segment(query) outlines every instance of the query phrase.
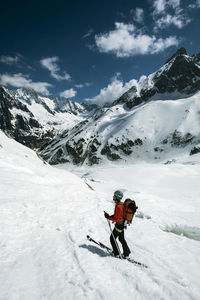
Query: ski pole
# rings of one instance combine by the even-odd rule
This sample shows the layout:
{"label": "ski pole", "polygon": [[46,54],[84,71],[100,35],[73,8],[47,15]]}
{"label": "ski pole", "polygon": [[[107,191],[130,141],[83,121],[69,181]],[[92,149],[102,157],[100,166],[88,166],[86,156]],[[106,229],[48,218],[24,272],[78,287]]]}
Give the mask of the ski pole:
{"label": "ski pole", "polygon": [[120,260],[121,258],[122,260],[122,257],[120,249],[118,244],[114,236],[110,223],[111,222],[107,219],[111,233],[114,240],[116,246],[119,253]]}

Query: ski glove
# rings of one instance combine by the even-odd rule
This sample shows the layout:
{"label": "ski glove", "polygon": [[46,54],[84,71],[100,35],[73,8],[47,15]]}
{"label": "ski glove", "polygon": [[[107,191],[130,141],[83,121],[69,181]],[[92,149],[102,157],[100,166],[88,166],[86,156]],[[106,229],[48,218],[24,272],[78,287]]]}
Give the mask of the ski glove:
{"label": "ski glove", "polygon": [[109,214],[105,212],[104,211],[104,215],[107,220],[109,218]]}

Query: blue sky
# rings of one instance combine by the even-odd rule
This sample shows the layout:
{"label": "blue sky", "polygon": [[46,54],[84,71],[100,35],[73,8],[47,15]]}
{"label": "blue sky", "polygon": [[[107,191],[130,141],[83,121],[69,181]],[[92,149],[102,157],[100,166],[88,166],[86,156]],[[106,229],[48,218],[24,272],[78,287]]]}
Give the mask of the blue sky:
{"label": "blue sky", "polygon": [[147,0],[143,1],[115,0],[87,0],[83,1],[59,0],[22,1],[4,1],[1,5],[0,32],[1,37],[0,52],[0,83],[10,88],[30,87],[48,96],[64,96],[73,100],[80,101],[86,100],[99,104],[115,100],[143,75],[147,75],[155,71],[179,48],[183,46],[190,55],[200,53],[200,41],[199,37],[200,21],[200,0]]}

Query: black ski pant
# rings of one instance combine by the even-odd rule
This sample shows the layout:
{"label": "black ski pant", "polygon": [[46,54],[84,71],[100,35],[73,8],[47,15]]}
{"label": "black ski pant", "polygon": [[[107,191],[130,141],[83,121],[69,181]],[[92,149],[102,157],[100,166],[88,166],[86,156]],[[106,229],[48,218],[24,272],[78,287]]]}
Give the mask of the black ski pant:
{"label": "black ski pant", "polygon": [[[131,252],[124,237],[124,230],[123,230],[120,232],[115,229],[117,228],[114,228],[110,237],[110,241],[113,249],[113,251],[115,255],[119,255],[119,253],[118,249],[116,245],[117,241],[117,239],[118,237],[120,242],[121,242],[123,250],[123,254],[126,256],[128,256]],[[113,237],[114,234],[114,238]],[[113,239],[115,238],[115,240]],[[116,240],[116,244],[115,242]]]}

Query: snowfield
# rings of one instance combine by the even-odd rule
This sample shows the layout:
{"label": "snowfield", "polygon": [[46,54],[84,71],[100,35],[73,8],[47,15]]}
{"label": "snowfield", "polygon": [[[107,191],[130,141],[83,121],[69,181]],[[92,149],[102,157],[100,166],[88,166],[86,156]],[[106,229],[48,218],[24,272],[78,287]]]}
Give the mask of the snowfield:
{"label": "snowfield", "polygon": [[[25,147],[6,136],[0,131],[0,300],[55,300],[86,299],[97,300],[101,299],[154,300],[179,300],[200,299],[200,288],[199,284],[200,268],[200,199],[200,153],[191,157],[182,156],[173,164],[149,163],[137,163],[130,165],[125,163],[100,165],[96,167],[74,167],[67,165],[52,167],[42,162],[33,151]],[[110,246],[109,239],[110,231],[106,220],[103,214],[104,210],[112,215],[114,207],[112,196],[115,189],[123,190],[125,199],[129,197],[135,199],[139,208],[132,224],[125,232],[127,241],[132,252],[130,257],[148,265],[148,269],[136,266],[127,261],[111,257],[105,251],[86,239],[86,234]]]}

